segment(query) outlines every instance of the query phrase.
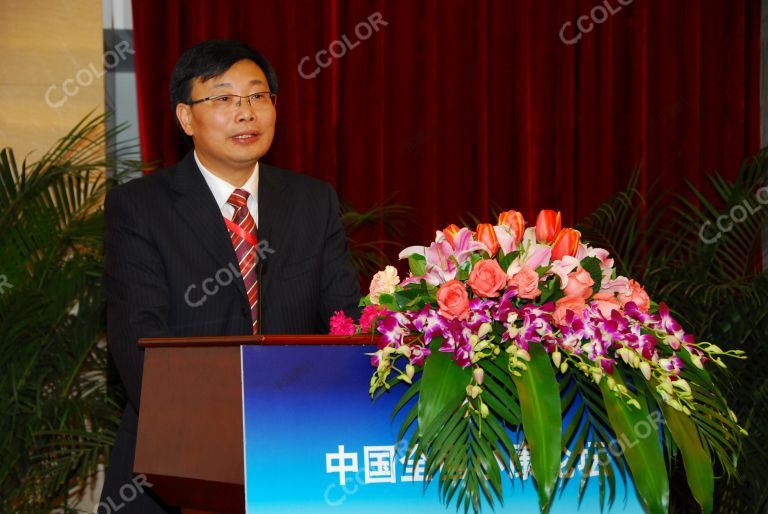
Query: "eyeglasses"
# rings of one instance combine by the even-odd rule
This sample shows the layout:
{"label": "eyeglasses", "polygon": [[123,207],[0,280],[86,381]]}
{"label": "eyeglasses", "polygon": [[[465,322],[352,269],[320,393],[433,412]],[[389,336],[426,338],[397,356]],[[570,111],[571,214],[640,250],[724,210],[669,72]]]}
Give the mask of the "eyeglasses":
{"label": "eyeglasses", "polygon": [[275,107],[277,94],[268,92],[258,92],[246,96],[242,96],[233,94],[227,94],[208,97],[196,100],[190,100],[188,103],[189,106],[208,101],[215,110],[226,112],[227,111],[235,111],[241,107],[242,99],[246,99],[251,107],[256,110],[267,110]]}

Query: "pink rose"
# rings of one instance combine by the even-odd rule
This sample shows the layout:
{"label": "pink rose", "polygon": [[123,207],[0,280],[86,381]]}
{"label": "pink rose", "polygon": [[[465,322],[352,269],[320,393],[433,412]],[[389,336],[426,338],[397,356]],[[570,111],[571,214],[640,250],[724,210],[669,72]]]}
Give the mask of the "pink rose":
{"label": "pink rose", "polygon": [[592,299],[592,303],[601,313],[605,318],[610,318],[613,311],[621,312],[621,304],[616,298],[614,293],[601,292],[594,295]]}
{"label": "pink rose", "polygon": [[553,314],[553,319],[558,325],[562,325],[566,323],[566,314],[568,310],[572,311],[577,315],[581,315],[582,312],[585,306],[585,299],[580,296],[565,296],[557,301],[555,310]]}
{"label": "pink rose", "polygon": [[471,272],[467,283],[476,294],[481,297],[498,297],[498,291],[504,287],[508,277],[496,260],[488,259],[484,259],[477,262]]}
{"label": "pink rose", "polygon": [[594,281],[589,273],[583,268],[580,265],[575,271],[568,274],[568,281],[564,290],[565,296],[573,296],[582,298],[586,300],[592,295],[593,291]]}
{"label": "pink rose", "polygon": [[439,311],[441,315],[448,319],[458,319],[463,320],[468,317],[469,309],[469,300],[467,291],[465,285],[458,280],[451,280],[443,284],[439,289],[437,293],[437,300],[440,308]]}
{"label": "pink rose", "polygon": [[539,277],[538,273],[534,270],[527,266],[524,266],[508,280],[508,286],[513,287],[516,289],[518,297],[526,299],[534,299],[540,295],[541,291],[538,289]]}
{"label": "pink rose", "polygon": [[624,294],[619,293],[618,299],[622,307],[629,302],[634,302],[640,311],[647,312],[650,307],[650,299],[644,288],[639,283],[634,280],[629,280],[629,291]]}

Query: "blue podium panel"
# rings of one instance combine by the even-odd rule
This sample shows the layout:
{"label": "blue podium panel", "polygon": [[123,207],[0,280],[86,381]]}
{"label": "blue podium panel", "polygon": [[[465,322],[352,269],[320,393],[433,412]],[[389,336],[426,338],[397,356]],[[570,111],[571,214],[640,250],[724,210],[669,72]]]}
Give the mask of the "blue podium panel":
{"label": "blue podium panel", "polygon": [[[246,512],[250,514],[314,514],[318,513],[367,514],[397,513],[398,508],[416,509],[420,513],[454,513],[455,507],[441,505],[436,480],[424,490],[423,464],[406,455],[406,443],[396,444],[402,416],[391,421],[391,413],[404,388],[385,395],[372,402],[368,394],[371,371],[368,354],[374,347],[346,346],[242,346]],[[599,513],[599,486],[597,478],[590,478],[584,498],[578,508],[578,488],[583,472],[597,477],[597,461],[587,462],[585,451],[579,462],[579,468],[555,502],[550,514]],[[504,481],[504,506],[487,507],[484,512],[539,513],[537,496],[529,468],[519,476]],[[643,510],[632,487],[626,492],[618,479],[616,501],[610,512],[642,514]],[[528,460],[527,450],[521,447],[520,460],[524,467]]]}

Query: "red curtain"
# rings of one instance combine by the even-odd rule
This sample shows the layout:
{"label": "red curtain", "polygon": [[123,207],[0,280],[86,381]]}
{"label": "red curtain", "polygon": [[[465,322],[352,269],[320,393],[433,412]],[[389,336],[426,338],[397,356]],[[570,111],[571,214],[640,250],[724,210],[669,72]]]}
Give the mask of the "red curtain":
{"label": "red curtain", "polygon": [[663,188],[677,187],[683,178],[705,187],[704,175],[716,170],[732,177],[743,159],[759,149],[759,1],[580,0],[571,2],[439,0],[342,1],[337,0],[157,1],[133,0],[141,143],[145,160],[172,164],[184,154],[169,102],[168,83],[173,64],[182,51],[198,41],[214,37],[240,39],[260,49],[274,64],[280,81],[278,128],[273,148],[264,161],[328,180],[336,186],[343,200],[361,210],[387,198],[415,207],[415,215],[409,222],[409,243],[427,243],[437,229],[470,213],[486,219],[492,206],[522,210],[529,222],[540,208],[561,209],[568,224],[580,219],[622,187],[635,167],[641,165],[643,185],[658,179]]}

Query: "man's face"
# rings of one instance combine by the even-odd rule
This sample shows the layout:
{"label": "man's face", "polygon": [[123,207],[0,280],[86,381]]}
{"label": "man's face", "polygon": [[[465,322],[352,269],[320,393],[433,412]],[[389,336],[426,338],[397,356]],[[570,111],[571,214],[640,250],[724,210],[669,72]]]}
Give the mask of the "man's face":
{"label": "man's face", "polygon": [[[276,110],[271,105],[267,108],[252,106],[243,97],[239,107],[231,109],[218,109],[210,100],[193,105],[178,104],[175,112],[185,133],[193,138],[196,151],[203,165],[217,175],[226,176],[252,167],[269,149],[273,139],[276,119]],[[242,60],[235,63],[223,74],[205,81],[194,79],[190,99],[197,100],[208,97],[229,94],[245,96],[258,92],[266,92],[270,91],[265,74],[257,64],[249,60]]]}

